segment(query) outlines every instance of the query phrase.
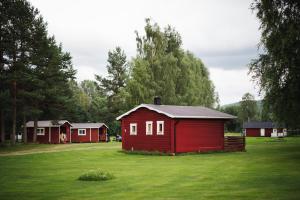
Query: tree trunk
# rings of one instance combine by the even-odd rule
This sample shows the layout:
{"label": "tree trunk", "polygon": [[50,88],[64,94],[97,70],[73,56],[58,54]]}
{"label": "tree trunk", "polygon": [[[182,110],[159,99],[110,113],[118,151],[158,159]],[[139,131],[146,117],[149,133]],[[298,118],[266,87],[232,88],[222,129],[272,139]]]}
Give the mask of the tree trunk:
{"label": "tree trunk", "polygon": [[26,120],[26,116],[24,112],[23,117],[23,137],[22,138],[24,143],[27,144],[27,133]]}
{"label": "tree trunk", "polygon": [[1,125],[0,129],[1,127],[1,143],[4,144],[5,142],[5,126],[4,115],[4,111],[2,110],[0,110],[0,115]]}
{"label": "tree trunk", "polygon": [[11,134],[10,136],[11,144],[15,144],[16,128],[17,109],[16,102],[16,82],[14,79],[13,84],[13,97],[12,101],[13,109],[13,113],[12,118],[13,116],[12,123],[13,121],[12,127],[13,125]]}
{"label": "tree trunk", "polygon": [[33,143],[36,143],[37,139],[37,130],[38,122],[36,118],[34,120],[34,128],[33,139]]}

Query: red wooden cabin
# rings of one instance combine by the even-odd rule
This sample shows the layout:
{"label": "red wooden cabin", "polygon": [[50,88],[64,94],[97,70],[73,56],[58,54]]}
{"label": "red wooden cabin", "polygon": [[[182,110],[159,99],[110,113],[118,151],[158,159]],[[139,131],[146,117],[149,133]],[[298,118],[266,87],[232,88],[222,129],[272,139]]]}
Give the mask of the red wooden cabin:
{"label": "red wooden cabin", "polygon": [[116,118],[121,121],[122,141],[122,146],[123,150],[152,151],[156,151],[168,153],[198,152],[207,151],[224,150],[224,123],[228,120],[237,117],[204,107],[194,106],[178,106],[168,105],[146,104],[142,104]]}
{"label": "red wooden cabin", "polygon": [[106,142],[107,140],[107,131],[108,127],[103,123],[72,123],[71,134],[71,141],[80,143],[83,142],[94,142],[92,143],[99,142]]}
{"label": "red wooden cabin", "polygon": [[286,127],[285,129],[283,125],[281,125],[268,121],[264,122],[265,121],[253,121],[249,122],[245,122],[243,125],[243,131],[246,137],[282,137],[287,136],[287,132]]}
{"label": "red wooden cabin", "polygon": [[[37,142],[40,143],[49,143],[54,144],[70,142],[70,129],[72,125],[66,120],[47,120],[45,121],[38,121],[37,126]],[[34,121],[30,121],[26,123],[27,131],[28,142],[33,142],[34,128]]]}

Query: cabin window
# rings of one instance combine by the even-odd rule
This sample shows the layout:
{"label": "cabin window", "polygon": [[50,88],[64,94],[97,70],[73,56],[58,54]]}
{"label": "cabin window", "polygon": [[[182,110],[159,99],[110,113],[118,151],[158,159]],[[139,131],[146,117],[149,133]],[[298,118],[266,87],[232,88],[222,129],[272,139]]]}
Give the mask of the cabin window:
{"label": "cabin window", "polygon": [[277,129],[273,129],[273,133],[277,133]]}
{"label": "cabin window", "polygon": [[157,135],[164,135],[164,121],[157,121]]}
{"label": "cabin window", "polygon": [[86,129],[78,129],[78,135],[86,135]]}
{"label": "cabin window", "polygon": [[37,128],[37,135],[45,135],[45,129],[43,128]]}
{"label": "cabin window", "polygon": [[151,121],[147,121],[146,124],[146,135],[152,135],[153,126],[153,122]]}
{"label": "cabin window", "polygon": [[283,129],[283,133],[287,134],[285,133],[287,133],[287,129]]}
{"label": "cabin window", "polygon": [[135,123],[130,123],[130,135],[137,135],[137,124]]}

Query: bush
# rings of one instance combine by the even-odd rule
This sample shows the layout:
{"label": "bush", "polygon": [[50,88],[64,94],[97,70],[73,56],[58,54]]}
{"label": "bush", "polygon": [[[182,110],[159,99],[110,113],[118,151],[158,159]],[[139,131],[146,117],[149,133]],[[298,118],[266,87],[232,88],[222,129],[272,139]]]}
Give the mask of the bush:
{"label": "bush", "polygon": [[103,170],[98,169],[96,170],[91,170],[81,175],[78,179],[84,181],[104,181],[109,180],[114,178],[114,177],[111,173],[102,171]]}

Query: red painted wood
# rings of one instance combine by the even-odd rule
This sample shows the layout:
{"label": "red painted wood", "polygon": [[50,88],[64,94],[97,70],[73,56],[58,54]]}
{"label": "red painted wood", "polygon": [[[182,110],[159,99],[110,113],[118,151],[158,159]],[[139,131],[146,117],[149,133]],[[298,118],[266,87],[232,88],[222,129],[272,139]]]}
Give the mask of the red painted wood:
{"label": "red painted wood", "polygon": [[[170,153],[179,152],[177,153],[186,152],[218,150],[223,150],[224,146],[224,120],[204,119],[173,119],[145,108],[140,108],[127,116],[126,116],[121,119],[122,138],[122,147],[124,150],[151,151],[157,151]],[[164,121],[164,135],[156,135],[156,127],[157,121]],[[153,135],[146,135],[146,121],[153,121]],[[137,123],[137,135],[130,135],[130,123]]]}
{"label": "red painted wood", "polygon": [[[261,135],[260,128],[247,128],[246,131],[246,136],[249,137],[262,137]],[[271,137],[271,133],[273,132],[273,128],[265,128],[265,136],[263,137]]]}
{"label": "red painted wood", "polygon": [[[59,128],[57,127],[51,127],[51,131],[50,138],[51,139],[50,143],[53,144],[58,144],[59,142]],[[37,135],[37,142],[40,143],[49,143],[49,127],[38,127],[41,128],[45,128],[45,135]],[[34,128],[33,127],[29,127],[27,128],[28,142],[33,142],[33,133]],[[65,129],[64,133],[65,133],[67,137],[67,142],[70,135],[70,125],[67,123],[66,123],[60,127],[64,127]]]}
{"label": "red painted wood", "polygon": [[59,142],[59,128],[57,127],[51,127],[51,143],[54,144],[58,144]]}
{"label": "red painted wood", "polygon": [[[72,134],[71,138],[72,142],[79,143],[94,142],[92,143],[98,142],[98,129],[96,128],[85,128],[86,132],[86,135],[78,135],[78,129],[72,129],[71,134]],[[90,138],[90,131],[91,133],[91,141]]]}
{"label": "red painted wood", "polygon": [[260,137],[260,128],[247,128],[246,131],[246,136],[249,137]]}
{"label": "red painted wood", "polygon": [[[153,111],[151,111],[145,108],[141,108],[127,116],[123,117],[121,122],[122,134],[122,148],[125,150],[149,151],[171,152],[170,136],[171,134],[171,125],[172,119],[166,116]],[[156,130],[157,127],[156,124],[157,121],[164,121],[164,135],[157,135]],[[153,135],[146,135],[146,121],[153,121]],[[137,135],[130,135],[130,123],[137,123]]]}
{"label": "red painted wood", "polygon": [[265,131],[265,137],[271,137],[271,132],[272,134],[273,130],[272,128],[266,128]]}
{"label": "red painted wood", "polygon": [[202,119],[182,119],[176,126],[176,152],[180,153],[181,152],[198,152],[216,150],[223,150],[224,146],[224,120]]}
{"label": "red painted wood", "polygon": [[99,141],[104,142],[106,142],[107,137],[106,139],[107,128],[104,126],[100,128],[99,131]]}

